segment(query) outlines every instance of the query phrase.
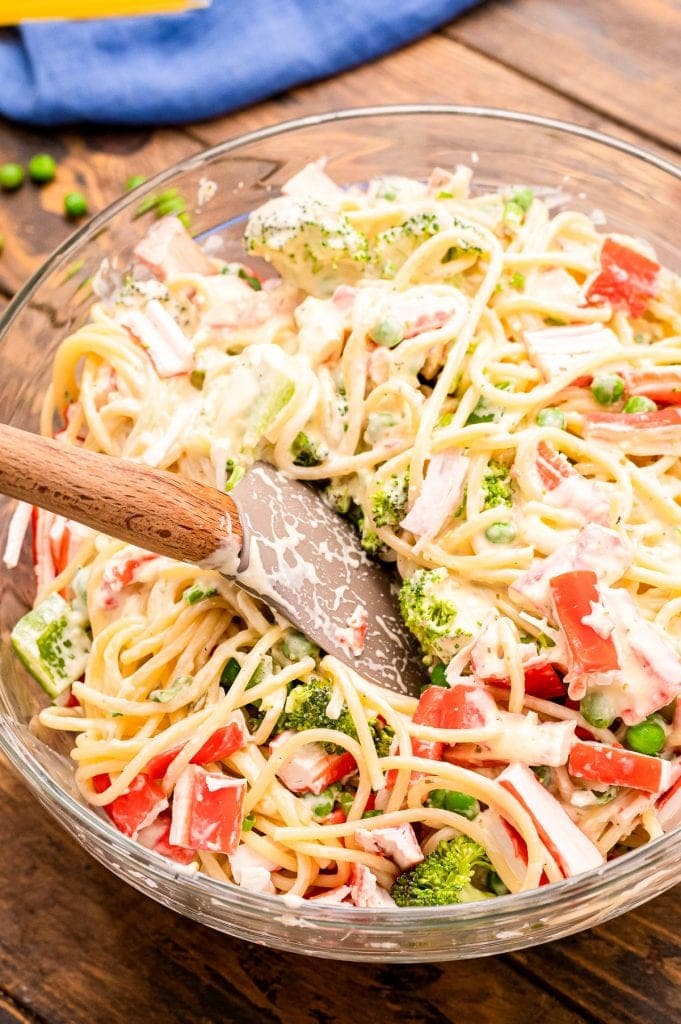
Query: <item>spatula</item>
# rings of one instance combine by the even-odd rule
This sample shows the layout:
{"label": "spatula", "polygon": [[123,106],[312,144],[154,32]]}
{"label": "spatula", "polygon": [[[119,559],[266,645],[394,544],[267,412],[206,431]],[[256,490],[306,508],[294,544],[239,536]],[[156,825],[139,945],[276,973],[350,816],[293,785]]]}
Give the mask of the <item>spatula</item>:
{"label": "spatula", "polygon": [[[289,478],[265,463],[256,463],[230,494],[136,462],[98,454],[0,424],[0,491],[155,553],[218,570],[252,594],[262,598],[315,643],[376,682],[396,692],[417,695],[427,676],[415,645],[401,621],[397,601],[397,586],[388,573],[365,556],[349,523],[326,506],[312,487]],[[364,619],[367,627],[363,643],[359,643]]]}

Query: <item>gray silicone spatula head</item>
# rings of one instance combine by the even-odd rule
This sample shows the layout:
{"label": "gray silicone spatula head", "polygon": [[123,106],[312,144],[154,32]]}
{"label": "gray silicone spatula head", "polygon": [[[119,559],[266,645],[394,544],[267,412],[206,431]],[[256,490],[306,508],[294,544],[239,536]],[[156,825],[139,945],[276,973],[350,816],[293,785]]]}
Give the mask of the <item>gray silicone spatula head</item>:
{"label": "gray silicone spatula head", "polygon": [[[400,586],[387,570],[369,559],[362,550],[352,526],[323,502],[318,491],[306,484],[287,477],[265,463],[257,463],[230,494],[237,505],[245,536],[235,582],[270,604],[326,652],[339,658],[363,675],[393,691],[417,696],[428,679],[417,645],[402,623],[397,597]],[[367,625],[363,643],[355,643],[360,640],[364,621]]]}

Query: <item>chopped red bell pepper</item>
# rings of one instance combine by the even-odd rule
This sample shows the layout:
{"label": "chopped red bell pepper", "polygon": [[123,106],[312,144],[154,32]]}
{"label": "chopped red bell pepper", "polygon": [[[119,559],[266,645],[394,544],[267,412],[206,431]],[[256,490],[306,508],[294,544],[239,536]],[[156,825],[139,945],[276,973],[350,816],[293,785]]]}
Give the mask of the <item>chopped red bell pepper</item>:
{"label": "chopped red bell pepper", "polygon": [[659,758],[618,747],[597,743],[579,741],[571,749],[568,764],[568,770],[573,777],[607,785],[623,786],[655,793],[660,793],[667,789],[671,783],[672,771],[670,763]]}
{"label": "chopped red bell pepper", "polygon": [[[527,666],[525,670],[525,691],[529,695],[548,700],[565,697],[567,689],[556,669],[549,661]],[[485,680],[491,685],[497,686],[510,690],[510,679],[495,679]]]}
{"label": "chopped red bell pepper", "polygon": [[234,854],[239,844],[243,820],[243,807],[247,785],[245,780],[227,777],[221,773],[210,773],[198,765],[189,765],[180,775],[173,794],[172,819],[169,840],[172,845],[227,854]]}
{"label": "chopped red bell pepper", "polygon": [[[443,687],[431,686],[424,691],[420,698],[413,717],[413,723],[439,728],[441,719],[443,698],[446,691]],[[444,743],[437,741],[428,741],[412,738],[412,751],[414,756],[434,760],[441,760],[444,749]]]}
{"label": "chopped red bell pepper", "polygon": [[589,625],[584,624],[583,619],[592,613],[592,602],[597,603],[599,599],[596,574],[590,571],[578,570],[551,577],[550,587],[557,618],[566,640],[570,665],[570,673],[579,674],[617,670],[619,665],[616,649],[611,637],[602,637]]}
{"label": "chopped red bell pepper", "polygon": [[586,293],[587,301],[591,304],[610,303],[613,308],[625,310],[635,317],[640,316],[646,309],[650,299],[656,294],[660,269],[659,264],[629,247],[621,244],[608,237],[603,244],[600,257],[601,271],[591,283]]}
{"label": "chopped red bell pepper", "polygon": [[347,816],[341,808],[338,808],[331,812],[327,817],[323,819],[323,824],[329,825],[344,824],[347,820]]}
{"label": "chopped red bell pepper", "polygon": [[171,817],[169,811],[164,811],[153,823],[141,831],[138,837],[140,844],[163,856],[167,857],[179,863],[186,865],[192,862],[195,858],[196,854],[194,850],[170,844],[169,838],[171,823]]}
{"label": "chopped red bell pepper", "polygon": [[[139,831],[153,822],[168,806],[168,801],[161,787],[144,774],[139,774],[134,778],[127,791],[102,808],[123,834],[136,839]],[[104,792],[112,783],[109,774],[100,774],[92,778],[93,789],[98,793]]]}
{"label": "chopped red bell pepper", "polygon": [[[248,740],[248,732],[243,721],[235,720],[217,729],[206,741],[191,759],[189,763],[202,765],[226,759],[232,754],[245,746]],[[184,746],[179,745],[150,759],[144,769],[145,774],[154,779],[159,779],[164,777],[170,765]]]}

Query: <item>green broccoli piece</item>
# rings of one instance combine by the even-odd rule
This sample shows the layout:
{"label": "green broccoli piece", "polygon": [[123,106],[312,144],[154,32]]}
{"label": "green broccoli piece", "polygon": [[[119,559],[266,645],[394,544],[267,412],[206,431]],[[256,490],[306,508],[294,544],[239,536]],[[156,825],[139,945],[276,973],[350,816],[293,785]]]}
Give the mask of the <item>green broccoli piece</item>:
{"label": "green broccoli piece", "polygon": [[[290,728],[297,731],[316,729],[333,729],[344,733],[354,739],[358,739],[354,720],[345,705],[337,719],[330,718],[327,711],[333,692],[332,683],[313,677],[309,682],[294,686],[287,699],[284,710],[277,727],[280,732]],[[327,752],[339,752],[339,746],[332,744],[325,744]]]}
{"label": "green broccoli piece", "polygon": [[[333,729],[344,733],[353,739],[358,740],[357,730],[353,718],[345,704],[338,718],[333,719],[328,716],[328,706],[333,694],[333,688],[330,682],[313,677],[309,682],[295,685],[288,696],[283,713],[277,725],[278,732],[288,729],[299,731],[314,729]],[[375,718],[369,724],[379,757],[387,756],[394,734],[392,728]],[[324,745],[328,753],[342,753],[344,748],[330,743]]]}
{"label": "green broccoli piece", "polygon": [[495,460],[491,460],[482,483],[484,495],[483,510],[499,506],[512,506],[512,485],[510,475],[510,467]]}
{"label": "green broccoli piece", "polygon": [[418,246],[441,230],[441,225],[435,213],[424,211],[412,216],[400,224],[382,231],[377,235],[372,258],[382,277],[391,278]]}
{"label": "green broccoli piece", "polygon": [[447,573],[444,568],[432,570],[420,569],[402,583],[400,594],[400,606],[403,619],[407,627],[415,636],[426,654],[436,656],[447,662],[454,652],[449,650],[451,638],[468,639],[472,633],[463,634],[461,630],[455,628],[455,622],[459,613],[457,607],[448,597],[446,591]]}
{"label": "green broccoli piece", "polygon": [[391,888],[391,895],[399,907],[420,906],[435,906],[471,902],[492,897],[492,894],[481,891],[472,882],[476,868],[490,869],[491,865],[484,848],[464,834],[451,840],[440,842],[435,851],[426,857],[420,864],[399,876]]}
{"label": "green broccoli piece", "polygon": [[344,516],[348,516],[354,502],[349,490],[344,486],[331,483],[324,490],[322,494],[323,500],[335,511]]}
{"label": "green broccoli piece", "polygon": [[371,509],[374,522],[377,527],[398,525],[406,514],[409,477],[408,472],[401,475],[393,474],[381,489],[377,490],[373,495],[371,501]]}
{"label": "green broccoli piece", "polygon": [[290,447],[290,451],[294,465],[302,467],[312,467],[320,465],[328,456],[328,451],[319,443],[312,440],[308,435],[301,431],[296,436]]}

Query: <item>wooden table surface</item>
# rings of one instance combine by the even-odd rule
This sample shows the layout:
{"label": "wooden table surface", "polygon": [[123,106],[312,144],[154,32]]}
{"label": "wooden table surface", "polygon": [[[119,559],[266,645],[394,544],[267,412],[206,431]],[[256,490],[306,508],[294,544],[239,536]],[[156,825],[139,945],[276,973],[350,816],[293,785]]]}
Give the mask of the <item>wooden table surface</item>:
{"label": "wooden table surface", "polygon": [[[147,900],[102,868],[56,826],[5,764],[0,767],[0,1024],[229,1024],[240,1021],[333,1024],[356,1020],[467,1024],[673,1024],[681,1021],[681,887],[602,927],[552,944],[487,960],[415,966],[347,965],[273,952],[213,933]],[[29,186],[0,199],[0,229],[6,244],[0,263],[0,296],[6,301],[70,229],[60,214],[63,193],[75,187],[86,193],[95,212],[117,196],[130,173],[151,174],[199,149],[255,127],[317,111],[385,102],[436,101],[500,106],[560,117],[631,139],[678,160],[681,138],[679,111],[681,8],[674,0],[499,0],[486,4],[433,35],[374,64],[286,94],[261,105],[215,121],[169,129],[36,131],[0,123],[0,160],[26,160],[34,151],[51,151],[60,162],[59,179],[39,192]]]}

